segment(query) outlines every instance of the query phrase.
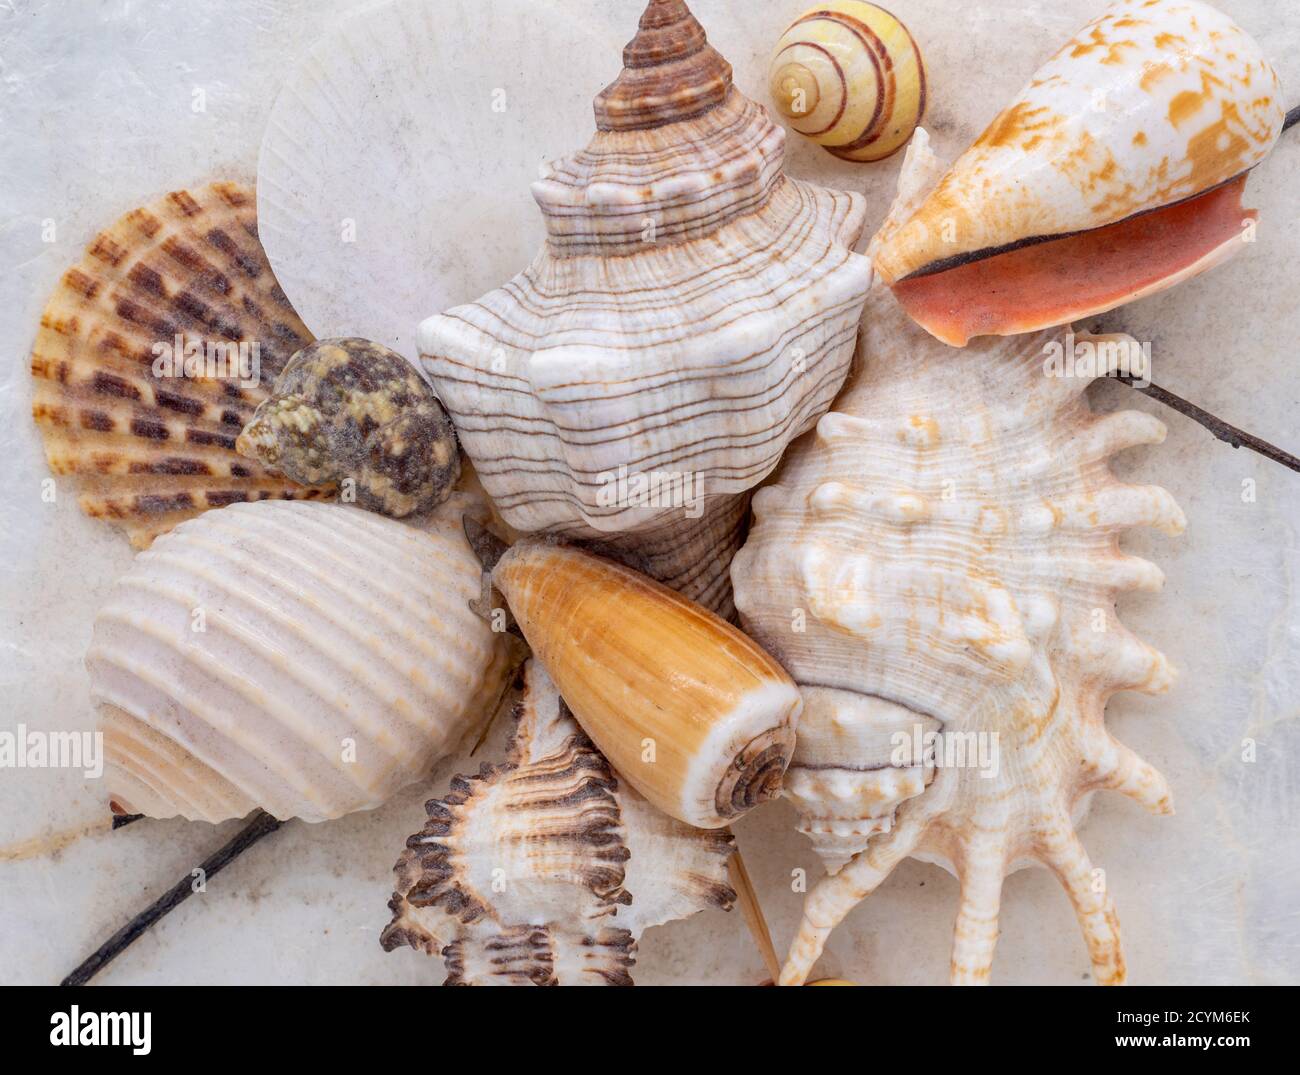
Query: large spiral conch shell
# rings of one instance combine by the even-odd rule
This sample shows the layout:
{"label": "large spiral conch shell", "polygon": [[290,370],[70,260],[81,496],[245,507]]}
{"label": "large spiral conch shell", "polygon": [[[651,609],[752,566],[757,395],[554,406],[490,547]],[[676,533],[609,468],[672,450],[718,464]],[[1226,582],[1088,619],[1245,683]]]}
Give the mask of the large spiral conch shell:
{"label": "large spiral conch shell", "polygon": [[578,727],[542,666],[529,661],[512,744],[504,764],[482,767],[479,776],[453,778],[450,794],[427,804],[429,819],[421,832],[411,837],[396,870],[398,887],[389,905],[394,914],[380,941],[388,951],[404,944],[444,958],[451,985],[630,985],[638,938],[647,927],[687,917],[707,907],[730,908],[736,897],[727,882],[726,863],[735,846],[729,832],[696,830],[658,812],[622,781]]}
{"label": "large spiral conch shell", "polygon": [[806,701],[786,786],[809,836],[833,873],[810,892],[782,979],[791,984],[805,980],[832,929],[908,855],[942,863],[962,881],[950,972],[955,983],[987,981],[994,951],[1003,875],[1022,864],[1044,863],[1057,875],[1073,903],[1100,983],[1123,981],[1125,971],[1114,904],[1077,837],[1071,813],[1100,788],[1122,791],[1157,813],[1171,812],[1169,790],[1159,773],[1108,734],[1102,719],[1107,698],[1117,690],[1164,691],[1172,680],[1166,660],[1117,622],[1114,602],[1122,590],[1159,588],[1163,577],[1154,565],[1118,550],[1123,529],[1142,524],[1178,534],[1184,515],[1163,488],[1120,484],[1106,462],[1119,450],[1164,439],[1161,422],[1133,410],[1096,417],[1085,400],[1090,362],[1107,369],[1137,344],[1127,337],[1039,333],[952,350],[921,333],[883,290],[869,300],[862,343],[862,366],[813,435],[790,452],[776,481],[755,496],[756,525],[732,567],[742,624],[796,677]]}
{"label": "large spiral conch shell", "polygon": [[1149,295],[1218,264],[1241,248],[1256,214],[1240,207],[1247,172],[1270,152],[1285,119],[1278,79],[1259,46],[1227,16],[1199,0],[1122,0],[1084,28],[1038,71],[1021,95],[999,115],[912,212],[881,231],[874,254],[875,265],[909,313],[933,335],[958,347],[975,335],[1021,333],[1070,322]]}
{"label": "large spiral conch shell", "polygon": [[784,131],[732,86],[731,70],[681,0],[651,0],[624,55],[625,70],[595,101],[598,132],[585,150],[552,165],[532,190],[545,218],[549,239],[531,266],[504,287],[423,323],[418,337],[422,359],[485,488],[511,528],[593,542],[724,615],[731,611],[726,565],[743,536],[745,494],[774,468],[786,446],[825,411],[847,374],[870,265],[850,250],[864,224],[864,199],[789,179],[783,173]]}
{"label": "large spiral conch shell", "polygon": [[804,12],[783,34],[774,51],[769,78],[773,102],[793,129],[844,160],[865,162],[883,160],[903,147],[923,118],[926,104],[926,76],[920,50],[906,27],[888,11],[863,0],[833,0]]}
{"label": "large spiral conch shell", "polygon": [[798,689],[777,662],[733,626],[679,594],[627,568],[576,549],[522,542],[508,551],[495,566],[492,580],[506,599],[524,635],[587,734],[622,775],[659,809],[679,820],[703,828],[721,828],[781,792],[782,778],[794,749],[796,727],[802,704]]}
{"label": "large spiral conch shell", "polygon": [[34,381],[33,414],[41,430],[51,471],[75,476],[84,513],[120,524],[139,549],[183,519],[215,506],[272,498],[316,499],[329,493],[328,488],[309,488],[275,475],[235,452],[236,438],[291,355],[312,339],[280,289],[258,241],[253,190],[221,181],[194,191],[178,191],[126,215],[92,241],[83,260],[65,274],[44,312],[30,362]]}
{"label": "large spiral conch shell", "polygon": [[435,760],[452,749],[499,695],[507,662],[504,642],[467,607],[480,591],[480,567],[460,532],[460,508],[453,500],[427,533],[352,507],[276,502],[233,505],[186,522],[141,553],[98,612],[86,661],[104,740],[106,791],[115,811],[220,822],[261,808],[277,817],[319,821],[379,805],[398,789],[426,775]]}

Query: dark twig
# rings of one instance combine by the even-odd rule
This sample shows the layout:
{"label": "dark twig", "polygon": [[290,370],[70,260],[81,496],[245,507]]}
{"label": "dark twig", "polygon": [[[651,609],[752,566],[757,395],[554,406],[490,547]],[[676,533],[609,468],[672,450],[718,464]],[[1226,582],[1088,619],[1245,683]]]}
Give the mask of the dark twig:
{"label": "dark twig", "polygon": [[[60,983],[66,986],[84,985],[147,930],[191,895],[193,891],[193,876],[186,876],[149,907],[134,917]],[[248,824],[231,840],[200,865],[205,880],[213,877],[245,850],[282,826],[283,822],[260,810]]]}
{"label": "dark twig", "polygon": [[1297,105],[1286,114],[1282,128],[1282,132],[1284,133],[1298,122],[1300,122],[1300,105]]}
{"label": "dark twig", "polygon": [[1138,384],[1131,375],[1116,374],[1115,379],[1171,408],[1198,423],[1208,430],[1217,438],[1236,448],[1244,446],[1269,459],[1300,473],[1300,460],[1296,456],[1230,424],[1190,402],[1152,383]]}

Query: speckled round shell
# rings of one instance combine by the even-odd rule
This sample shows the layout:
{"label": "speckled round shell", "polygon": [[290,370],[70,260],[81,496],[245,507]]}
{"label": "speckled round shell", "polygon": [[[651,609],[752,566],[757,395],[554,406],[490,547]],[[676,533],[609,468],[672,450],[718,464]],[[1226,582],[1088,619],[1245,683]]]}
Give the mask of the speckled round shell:
{"label": "speckled round shell", "polygon": [[276,381],[273,389],[237,440],[236,450],[298,481],[311,484],[338,483],[341,500],[396,519],[429,510],[447,498],[459,476],[459,454],[452,423],[416,368],[399,354],[379,344],[355,337],[314,341],[294,355]]}
{"label": "speckled round shell", "polygon": [[259,807],[277,817],[318,821],[377,806],[395,791],[420,777],[479,720],[498,691],[505,661],[502,639],[467,607],[480,591],[480,567],[460,531],[460,513],[452,504],[423,531],[342,505],[267,502],[235,505],[189,520],[142,552],[97,613],[86,664],[104,738],[106,792],[116,811],[216,821],[240,817]]}
{"label": "speckled round shell", "polygon": [[[65,274],[46,307],[32,352],[33,408],[53,474],[73,476],[83,512],[121,525],[137,548],[182,520],[214,506],[272,498],[316,499],[330,495],[329,488],[304,488],[235,453],[235,439],[285,362],[312,337],[281,292],[260,245],[252,189],[236,183],[220,182],[196,190],[174,192],[148,206],[131,211],[94,239],[82,261]],[[261,379],[157,376],[158,344],[173,348],[178,333],[187,344],[257,345]]]}

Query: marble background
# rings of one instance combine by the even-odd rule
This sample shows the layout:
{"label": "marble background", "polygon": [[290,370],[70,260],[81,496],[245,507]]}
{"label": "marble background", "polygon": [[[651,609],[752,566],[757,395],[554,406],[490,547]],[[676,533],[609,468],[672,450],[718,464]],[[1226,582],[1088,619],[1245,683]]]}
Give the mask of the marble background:
{"label": "marble background", "polygon": [[[260,139],[277,90],[294,60],[355,3],[311,0],[10,2],[0,6],[0,471],[0,730],[92,728],[82,657],[95,608],[131,558],[124,538],[80,516],[70,495],[44,505],[39,488],[47,473],[31,419],[27,359],[41,308],[58,278],[100,227],[167,191],[221,176],[253,181]],[[1095,407],[1154,409],[1171,429],[1165,445],[1128,452],[1116,465],[1121,477],[1167,485],[1187,513],[1190,528],[1181,539],[1133,533],[1124,546],[1159,563],[1168,576],[1163,594],[1126,596],[1120,614],[1139,635],[1164,650],[1183,675],[1166,697],[1119,696],[1109,705],[1109,727],[1170,777],[1178,814],[1155,819],[1121,796],[1098,796],[1082,835],[1096,863],[1105,867],[1120,914],[1134,983],[1275,983],[1300,981],[1300,727],[1297,581],[1300,475],[1214,440],[1202,428],[1111,382],[1091,389]],[[452,758],[429,781],[373,812],[314,827],[295,821],[257,846],[126,952],[98,980],[117,983],[437,983],[439,964],[408,950],[386,955],[378,947],[393,863],[406,835],[422,823],[421,801],[467,764]],[[147,821],[110,835],[99,788],[76,772],[0,769],[0,982],[54,983],[114,930],[232,835],[239,826]],[[1251,180],[1247,200],[1262,212],[1258,243],[1222,269],[1106,319],[1153,344],[1155,381],[1232,422],[1293,450],[1300,449],[1296,268],[1300,261],[1300,136],[1291,134]],[[634,28],[641,0],[535,0],[525,27],[449,18],[441,77],[454,77],[456,65],[499,64],[512,94],[510,154],[452,119],[466,191],[501,185],[472,259],[451,259],[429,294],[463,302],[514,273],[543,232],[526,187],[540,161],[584,144],[592,127],[588,99],[617,73],[619,50]],[[922,44],[933,98],[926,122],[941,156],[956,155],[1053,50],[1101,7],[1096,0],[897,0],[893,6]],[[944,982],[957,884],[939,868],[908,861],[834,933],[821,968],[868,984]],[[1030,870],[1007,879],[994,982],[1081,983],[1090,966],[1066,899],[1046,871]],[[709,912],[645,935],[636,976],[641,983],[757,983],[766,973],[738,913]],[[797,923],[801,897],[790,890],[792,869],[820,870],[784,803],[746,817],[736,831],[781,950]],[[692,6],[748,93],[762,100],[768,51],[802,0],[697,0]],[[1265,46],[1295,104],[1300,102],[1300,11],[1292,0],[1219,0]],[[865,192],[875,222],[890,200],[900,158],[869,167],[843,164],[792,136],[788,166],[794,175]],[[191,111],[194,88],[206,90],[207,112]],[[1257,742],[1255,762],[1242,761],[1243,739]],[[45,220],[56,222],[55,242],[41,240]]]}

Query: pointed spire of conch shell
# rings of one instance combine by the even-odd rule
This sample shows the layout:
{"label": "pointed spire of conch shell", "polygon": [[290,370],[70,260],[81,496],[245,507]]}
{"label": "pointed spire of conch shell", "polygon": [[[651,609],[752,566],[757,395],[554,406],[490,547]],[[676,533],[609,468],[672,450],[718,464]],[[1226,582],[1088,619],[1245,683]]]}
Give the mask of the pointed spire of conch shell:
{"label": "pointed spire of conch shell", "polygon": [[708,44],[705,31],[682,0],[651,0],[641,18],[638,32],[623,50],[624,70],[594,101],[598,128],[603,131],[647,129],[689,119],[723,103],[732,86],[732,66]]}

